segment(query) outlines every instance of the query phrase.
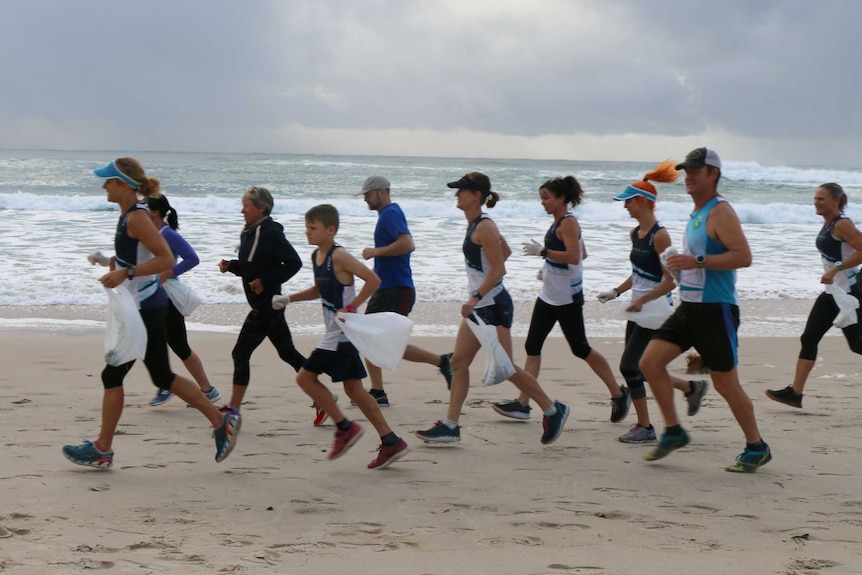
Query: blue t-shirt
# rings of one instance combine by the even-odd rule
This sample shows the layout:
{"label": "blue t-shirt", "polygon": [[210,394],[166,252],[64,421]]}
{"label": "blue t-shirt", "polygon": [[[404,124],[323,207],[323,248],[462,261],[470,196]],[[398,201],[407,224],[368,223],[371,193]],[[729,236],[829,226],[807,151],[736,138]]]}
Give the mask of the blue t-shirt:
{"label": "blue t-shirt", "polygon": [[[414,288],[410,264],[410,252],[396,256],[379,256],[374,258],[374,270],[381,280],[380,288],[401,287]],[[379,211],[377,223],[374,234],[374,243],[376,248],[382,247],[392,244],[402,234],[410,235],[405,216],[398,203],[391,203]]]}

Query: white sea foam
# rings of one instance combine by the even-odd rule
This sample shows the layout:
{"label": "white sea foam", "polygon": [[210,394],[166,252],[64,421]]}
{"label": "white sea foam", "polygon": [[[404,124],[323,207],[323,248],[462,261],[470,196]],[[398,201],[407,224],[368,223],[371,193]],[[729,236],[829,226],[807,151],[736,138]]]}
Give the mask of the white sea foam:
{"label": "white sea foam", "polygon": [[[476,168],[489,174],[503,201],[489,211],[516,252],[507,263],[506,284],[516,301],[533,301],[540,287],[534,278],[540,260],[521,256],[518,246],[529,238],[541,239],[551,222],[538,201],[538,186],[549,177],[575,173],[586,192],[585,201],[576,209],[589,254],[585,264],[585,290],[587,298],[623,280],[630,271],[628,233],[633,223],[621,204],[611,197],[653,167],[642,163],[406,158],[143,153],[138,155],[150,173],[159,177],[180,218],[181,232],[198,251],[202,264],[182,278],[200,292],[206,303],[245,303],[238,277],[218,273],[217,261],[232,257],[242,225],[239,198],[248,185],[267,185],[276,198],[274,215],[307,264],[285,289],[297,289],[312,283],[308,260],[312,248],[305,244],[303,213],[315,204],[332,202],[343,216],[338,240],[357,256],[372,240],[376,216],[356,194],[364,178],[376,172],[387,176],[393,184],[393,197],[406,212],[417,248],[413,256],[414,277],[420,301],[457,301],[465,296],[466,285],[461,248],[466,221],[445,184]],[[0,209],[4,217],[0,232],[4,255],[0,260],[0,305],[102,304],[105,297],[96,279],[105,269],[93,269],[86,261],[86,255],[97,249],[110,254],[118,213],[90,171],[113,158],[104,152],[5,152],[0,152]],[[856,221],[862,221],[862,210],[854,202],[854,186],[862,187],[862,171],[787,167],[767,167],[751,162],[727,162],[720,187],[739,215],[755,256],[752,267],[738,272],[739,296],[750,299],[812,298],[820,292],[820,262],[813,241],[822,223],[810,204],[817,184],[833,180],[845,185],[851,200],[846,213]],[[692,206],[683,184],[659,185],[658,214],[678,246]]]}

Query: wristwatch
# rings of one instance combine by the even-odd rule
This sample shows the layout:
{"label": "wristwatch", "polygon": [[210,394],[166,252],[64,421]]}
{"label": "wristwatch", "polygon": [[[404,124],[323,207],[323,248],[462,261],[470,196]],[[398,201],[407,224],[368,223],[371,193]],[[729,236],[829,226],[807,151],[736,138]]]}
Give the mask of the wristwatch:
{"label": "wristwatch", "polygon": [[133,279],[135,275],[135,272],[133,266],[129,266],[125,268],[127,277],[129,279]]}
{"label": "wristwatch", "polygon": [[480,300],[483,298],[483,294],[478,290],[474,290],[471,294],[472,297],[477,299]]}
{"label": "wristwatch", "polygon": [[695,255],[695,260],[697,267],[701,269],[705,267],[706,260],[706,256],[704,255]]}

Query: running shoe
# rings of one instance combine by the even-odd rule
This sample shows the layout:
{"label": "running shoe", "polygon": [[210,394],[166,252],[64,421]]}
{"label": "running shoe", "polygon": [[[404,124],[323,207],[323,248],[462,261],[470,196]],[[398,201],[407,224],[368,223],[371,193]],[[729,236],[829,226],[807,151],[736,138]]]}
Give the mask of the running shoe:
{"label": "running shoe", "polygon": [[745,473],[752,473],[772,459],[770,447],[764,443],[765,449],[757,451],[751,450],[746,446],[743,453],[738,456],[735,463],[727,467],[726,471],[730,472]]}
{"label": "running shoe", "polygon": [[163,389],[159,389],[154,397],[150,400],[149,405],[152,406],[158,406],[163,404],[173,397],[173,393],[168,390]]}
{"label": "running shoe", "polygon": [[684,395],[687,403],[687,412],[688,416],[693,416],[697,414],[701,406],[702,400],[708,388],[708,384],[706,380],[697,380],[689,382],[691,386],[691,391]]}
{"label": "running shoe", "polygon": [[240,414],[240,410],[232,405],[229,404],[219,408],[219,411],[224,414],[231,414],[239,416]]}
{"label": "running shoe", "polygon": [[785,388],[780,390],[767,390],[765,393],[767,397],[777,402],[785,404],[792,407],[798,408],[802,408],[802,399],[804,394],[797,394],[790,385]]}
{"label": "running shoe", "polygon": [[379,445],[377,458],[368,464],[368,469],[384,469],[403,457],[407,454],[410,450],[406,442],[400,437],[394,445]]}
{"label": "running shoe", "polygon": [[456,426],[452,429],[442,421],[437,421],[430,429],[422,431],[416,431],[414,435],[428,443],[451,443],[460,442],[460,426]]}
{"label": "running shoe", "polygon": [[450,361],[454,353],[450,353],[444,354],[440,356],[441,360],[439,366],[439,371],[445,379],[447,385],[447,389],[451,390],[452,378],[453,374]]}
{"label": "running shoe", "polygon": [[690,440],[688,435],[683,429],[678,435],[670,435],[666,432],[662,434],[661,439],[657,447],[650,452],[644,455],[644,459],[648,461],[654,461],[663,458],[672,452],[687,445]]}
{"label": "running shoe", "polygon": [[102,469],[110,469],[113,464],[113,458],[114,454],[113,449],[105,453],[97,449],[93,441],[84,440],[82,444],[77,446],[69,445],[63,446],[62,451],[64,456],[73,463],[84,466],[94,467]]}
{"label": "running shoe", "polygon": [[[315,417],[313,421],[313,426],[320,426],[330,417],[327,413],[314,402],[311,407],[315,409]],[[338,394],[333,394],[333,400],[337,402],[338,398]]]}
{"label": "running shoe", "polygon": [[[386,407],[390,406],[387,394],[384,390],[379,390],[372,388],[367,391],[375,400],[380,407]],[[351,406],[356,407],[356,403],[351,399]]]}
{"label": "running shoe", "polygon": [[543,433],[541,437],[541,443],[544,445],[549,445],[555,442],[562,432],[565,423],[569,415],[570,410],[567,404],[556,401],[552,404],[556,407],[556,413],[551,416],[543,416]]}
{"label": "running shoe", "polygon": [[637,444],[648,443],[656,441],[656,436],[655,429],[652,425],[648,428],[638,423],[633,424],[628,431],[628,432],[618,437],[619,442]]}
{"label": "running shoe", "polygon": [[364,432],[360,425],[354,421],[347,430],[342,431],[337,429],[335,433],[335,440],[332,448],[328,456],[328,460],[334,460],[340,457],[361,438]]}
{"label": "running shoe", "polygon": [[[213,385],[210,390],[206,392],[203,392],[206,397],[210,400],[210,402],[214,404],[218,402],[221,398],[220,394],[216,388]],[[187,404],[187,408],[194,408],[194,406],[190,404]]]}
{"label": "running shoe", "polygon": [[494,411],[503,416],[521,420],[528,420],[530,417],[531,406],[522,404],[517,398],[513,400],[509,400],[497,402],[492,405]]}
{"label": "running shoe", "polygon": [[611,422],[616,423],[623,420],[627,416],[631,402],[631,397],[629,391],[626,386],[621,386],[621,396],[616,398],[611,397],[612,411],[610,419]]}
{"label": "running shoe", "polygon": [[221,462],[228,456],[235,447],[241,425],[241,417],[232,413],[226,413],[223,417],[222,423],[212,433],[217,449],[215,457],[215,462]]}

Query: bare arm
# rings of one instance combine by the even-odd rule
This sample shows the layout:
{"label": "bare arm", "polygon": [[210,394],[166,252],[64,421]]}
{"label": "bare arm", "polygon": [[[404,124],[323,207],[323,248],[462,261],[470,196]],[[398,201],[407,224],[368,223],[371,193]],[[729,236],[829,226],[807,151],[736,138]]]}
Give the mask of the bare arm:
{"label": "bare arm", "polygon": [[[145,262],[133,266],[136,276],[155,275],[172,268],[174,264],[173,255],[167,243],[155,227],[151,219],[144,210],[135,210],[129,216],[127,222],[127,232],[129,236],[138,240],[152,253],[154,257]],[[100,282],[106,287],[111,288],[121,284],[127,277],[126,269],[120,268],[111,271],[101,277]]]}
{"label": "bare arm", "polygon": [[580,263],[582,258],[582,254],[580,238],[581,233],[579,224],[576,218],[572,217],[565,217],[557,230],[557,234],[564,243],[565,247],[565,251],[555,250],[547,250],[546,257],[561,263],[576,265]]}
{"label": "bare arm", "polygon": [[[640,311],[643,305],[650,301],[657,299],[664,296],[675,288],[675,284],[673,278],[666,268],[662,267],[663,273],[663,279],[661,283],[653,289],[639,297],[632,300],[631,304],[626,311]],[[653,240],[656,253],[660,254],[671,245],[670,236],[666,229],[660,229],[655,235]],[[631,286],[631,275],[628,280],[630,288]]]}
{"label": "bare arm", "polygon": [[368,247],[363,249],[362,254],[363,259],[369,259],[377,257],[397,256],[413,252],[416,249],[411,235],[407,234],[400,234],[395,241],[387,245],[376,248]]}

